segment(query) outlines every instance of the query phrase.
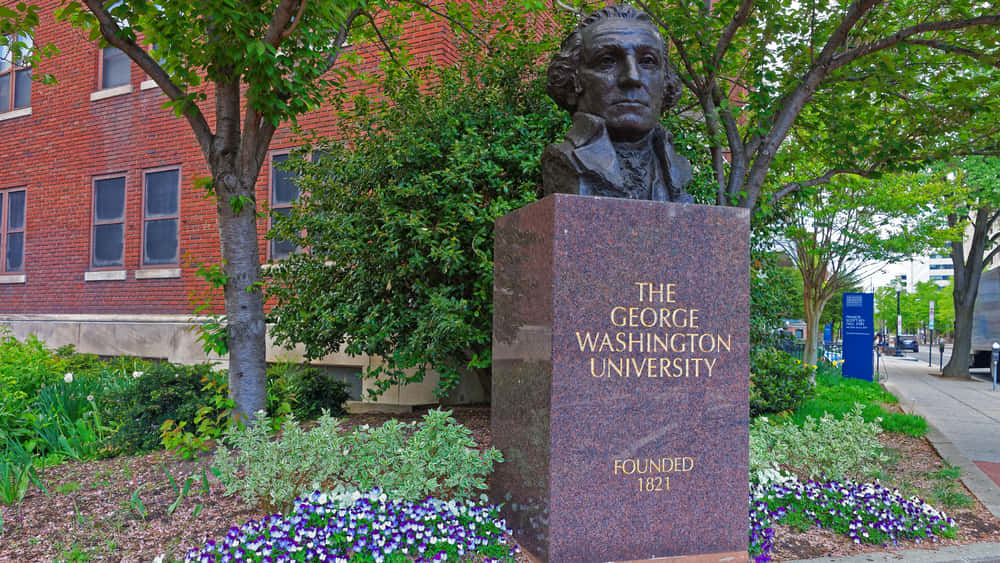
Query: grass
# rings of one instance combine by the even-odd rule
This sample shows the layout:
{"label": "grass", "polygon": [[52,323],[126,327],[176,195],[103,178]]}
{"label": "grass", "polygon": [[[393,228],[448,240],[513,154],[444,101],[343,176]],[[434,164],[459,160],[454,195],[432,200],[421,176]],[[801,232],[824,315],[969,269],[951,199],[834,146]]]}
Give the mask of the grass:
{"label": "grass", "polygon": [[851,411],[855,403],[862,403],[865,407],[861,416],[869,422],[881,417],[881,426],[886,431],[906,434],[917,438],[927,433],[927,425],[924,419],[916,415],[889,412],[882,406],[899,403],[897,399],[876,383],[855,379],[841,377],[835,368],[822,363],[817,370],[815,395],[795,410],[790,419],[799,426],[804,423],[808,415],[817,419],[828,413],[839,417]]}

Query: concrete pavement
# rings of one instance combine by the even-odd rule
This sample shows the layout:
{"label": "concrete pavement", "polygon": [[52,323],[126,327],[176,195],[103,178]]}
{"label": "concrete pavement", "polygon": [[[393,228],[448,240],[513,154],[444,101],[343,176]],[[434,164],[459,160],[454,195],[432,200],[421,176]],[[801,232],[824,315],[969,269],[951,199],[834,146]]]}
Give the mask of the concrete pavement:
{"label": "concrete pavement", "polygon": [[[1000,517],[1000,410],[1000,391],[992,392],[992,382],[977,378],[961,380],[941,378],[936,357],[932,367],[928,366],[926,355],[908,354],[901,358],[882,356],[879,362],[879,377],[884,386],[900,400],[900,405],[905,412],[918,414],[926,419],[930,428],[927,437],[945,460],[962,469],[962,482],[995,516]],[[810,559],[808,563],[860,563],[897,561],[931,563],[1000,563],[1000,543],[979,543],[965,546],[872,553],[847,557]],[[981,467],[995,473],[991,479]]]}

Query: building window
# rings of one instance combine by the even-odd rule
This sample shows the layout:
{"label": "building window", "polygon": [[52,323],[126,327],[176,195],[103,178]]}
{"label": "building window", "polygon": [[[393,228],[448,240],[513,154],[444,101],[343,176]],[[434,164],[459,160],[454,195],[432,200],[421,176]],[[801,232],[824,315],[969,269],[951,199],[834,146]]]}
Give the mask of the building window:
{"label": "building window", "polygon": [[6,273],[19,272],[23,271],[24,263],[25,209],[25,189],[20,189],[0,190],[0,259],[0,272]]}
{"label": "building window", "polygon": [[953,266],[952,264],[931,264],[930,267],[931,270],[950,270],[954,267]]}
{"label": "building window", "polygon": [[92,267],[97,268],[122,267],[124,262],[125,176],[116,176],[94,179],[93,235],[92,248]]}
{"label": "building window", "polygon": [[114,47],[103,47],[101,51],[100,80],[100,85],[101,89],[107,89],[129,84],[131,79],[131,62],[127,55],[122,51]]}
{"label": "building window", "polygon": [[143,266],[175,265],[179,263],[178,227],[179,223],[179,168],[148,171],[144,172],[143,239]]}
{"label": "building window", "polygon": [[0,46],[0,113],[30,106],[31,100],[31,75],[32,71],[29,65],[28,56],[32,47],[33,41],[32,36],[25,34],[6,37],[8,45]]}
{"label": "building window", "polygon": [[[295,181],[296,174],[291,171],[284,169],[280,165],[289,159],[289,154],[276,154],[271,157],[269,202],[272,227],[274,215],[289,216],[292,210],[294,203],[299,197],[299,188]],[[271,260],[281,260],[300,250],[294,241],[281,239],[270,239],[269,256]]]}

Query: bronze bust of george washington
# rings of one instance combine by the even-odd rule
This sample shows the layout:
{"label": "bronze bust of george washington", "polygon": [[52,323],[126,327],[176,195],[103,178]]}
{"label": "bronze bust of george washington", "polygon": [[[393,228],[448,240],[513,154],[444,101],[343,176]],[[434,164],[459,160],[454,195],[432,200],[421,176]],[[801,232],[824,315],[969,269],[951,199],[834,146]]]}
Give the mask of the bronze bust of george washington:
{"label": "bronze bust of george washington", "polygon": [[562,43],[559,52],[554,56],[547,73],[547,92],[558,105],[572,114],[573,123],[563,142],[549,145],[541,155],[544,194],[558,193],[691,203],[694,199],[683,189],[693,179],[689,161],[676,153],[672,145],[672,135],[659,124],[660,115],[678,102],[682,89],[680,81],[668,64],[665,41],[648,14],[628,5],[613,5],[594,12],[582,21]]}

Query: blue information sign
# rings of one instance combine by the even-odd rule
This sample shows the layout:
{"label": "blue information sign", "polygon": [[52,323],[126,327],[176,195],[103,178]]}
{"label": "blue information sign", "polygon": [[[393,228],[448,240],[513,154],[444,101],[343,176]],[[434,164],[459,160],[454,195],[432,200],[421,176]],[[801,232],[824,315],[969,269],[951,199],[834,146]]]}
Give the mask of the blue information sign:
{"label": "blue information sign", "polygon": [[843,361],[842,372],[843,376],[870,381],[873,381],[873,352],[874,330],[873,311],[874,313],[873,294],[867,293],[843,293],[842,321],[843,341]]}
{"label": "blue information sign", "polygon": [[829,323],[824,326],[824,341],[828,346],[832,341],[832,325],[833,324]]}

